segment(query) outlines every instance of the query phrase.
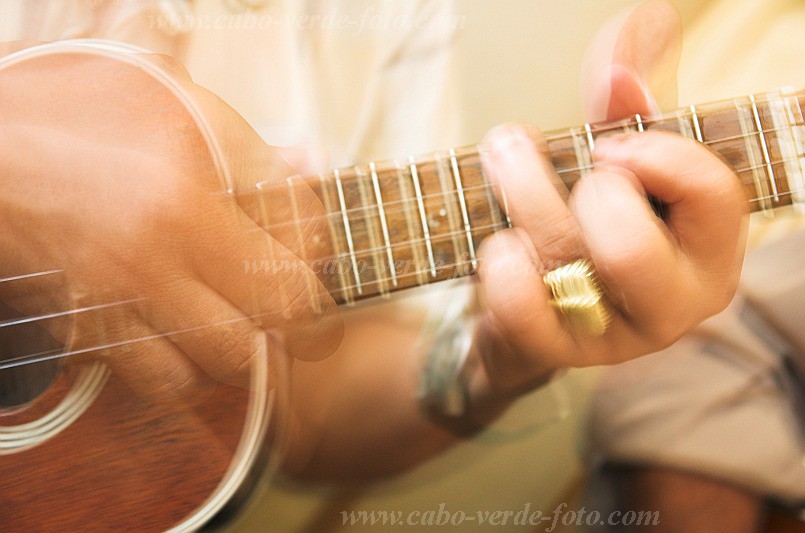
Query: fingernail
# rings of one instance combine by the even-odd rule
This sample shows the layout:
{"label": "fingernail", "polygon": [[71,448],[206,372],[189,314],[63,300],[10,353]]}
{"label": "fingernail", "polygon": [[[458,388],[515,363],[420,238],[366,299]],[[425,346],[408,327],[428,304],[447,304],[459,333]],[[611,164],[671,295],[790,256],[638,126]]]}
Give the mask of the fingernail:
{"label": "fingernail", "polygon": [[515,124],[504,124],[495,127],[487,134],[484,141],[486,152],[507,149],[513,145],[524,141],[531,142],[531,138],[526,130],[523,126]]}

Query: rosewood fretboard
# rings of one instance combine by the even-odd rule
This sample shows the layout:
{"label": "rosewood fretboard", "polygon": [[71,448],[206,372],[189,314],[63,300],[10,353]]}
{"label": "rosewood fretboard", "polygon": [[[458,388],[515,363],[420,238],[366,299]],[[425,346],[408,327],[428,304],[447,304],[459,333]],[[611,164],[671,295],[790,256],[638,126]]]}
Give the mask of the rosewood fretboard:
{"label": "rosewood fretboard", "polygon": [[[510,225],[503,191],[496,195],[482,169],[477,147],[457,149],[402,161],[374,163],[336,170],[315,178],[290,178],[285,201],[291,211],[265,217],[269,231],[281,225],[296,225],[295,237],[288,246],[300,257],[306,259],[337,303],[349,303],[399,290],[472,274],[476,267],[476,251],[485,237]],[[592,168],[592,154],[597,137],[611,132],[660,130],[674,132],[706,144],[732,166],[745,187],[752,210],[770,212],[775,208],[796,203],[803,187],[803,158],[805,154],[805,120],[801,109],[805,94],[781,91],[681,109],[649,119],[638,115],[615,123],[597,124],[545,134],[553,163],[568,189]],[[315,213],[308,210],[312,191],[325,209]],[[322,221],[317,232],[304,231]],[[265,269],[265,265],[251,265],[246,268]]]}

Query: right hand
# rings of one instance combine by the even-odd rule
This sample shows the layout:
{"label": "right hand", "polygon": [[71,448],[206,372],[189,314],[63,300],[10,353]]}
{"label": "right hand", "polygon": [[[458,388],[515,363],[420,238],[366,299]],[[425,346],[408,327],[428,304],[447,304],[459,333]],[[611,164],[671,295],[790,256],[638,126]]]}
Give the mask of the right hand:
{"label": "right hand", "polygon": [[[57,311],[128,301],[90,313],[73,313],[73,324],[49,327],[56,338],[75,350],[101,345],[120,344],[103,352],[105,361],[135,389],[149,397],[189,396],[217,381],[245,385],[250,362],[265,350],[265,328],[281,332],[285,348],[291,356],[314,361],[332,352],[340,342],[342,327],[333,299],[290,248],[299,235],[268,234],[259,213],[225,193],[207,145],[189,111],[163,84],[133,65],[86,53],[33,58],[0,71],[0,241],[0,278],[53,270],[63,271],[67,305],[56,297],[64,287],[54,287],[51,275],[15,283],[0,283],[0,299],[20,313],[31,316]],[[258,182],[284,179],[301,171],[290,166],[279,149],[269,148],[232,108],[194,84],[179,64],[162,56],[141,56],[171,74],[190,95],[212,127],[239,188],[248,189]],[[247,266],[268,261],[289,266],[276,272],[252,271]],[[320,204],[305,201],[306,214],[317,217],[324,211]]]}

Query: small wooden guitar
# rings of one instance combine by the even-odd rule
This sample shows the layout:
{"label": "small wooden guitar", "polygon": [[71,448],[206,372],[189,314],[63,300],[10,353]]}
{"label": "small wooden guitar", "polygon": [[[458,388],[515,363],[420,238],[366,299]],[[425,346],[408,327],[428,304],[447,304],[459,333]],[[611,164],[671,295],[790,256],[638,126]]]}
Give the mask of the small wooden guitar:
{"label": "small wooden guitar", "polygon": [[[51,317],[22,317],[6,306],[0,313],[0,528],[12,531],[65,530],[193,530],[230,516],[263,468],[281,453],[282,421],[274,407],[283,389],[267,389],[269,361],[256,365],[249,391],[222,385],[203,404],[190,406],[150,402],[137,396],[100,361],[75,358],[38,325]],[[503,193],[496,195],[483,173],[477,148],[466,148],[395,162],[371,163],[238,193],[242,202],[284,204],[289,212],[266,214],[268,232],[304,221],[302,201],[311,190],[325,208],[323,231],[313,239],[300,239],[296,250],[338,303],[346,305],[405,289],[472,274],[476,267],[476,251],[485,237],[510,226]],[[554,166],[569,188],[590,170],[596,138],[611,132],[668,130],[704,143],[728,162],[744,185],[752,210],[770,213],[776,208],[801,202],[805,193],[805,94],[783,91],[684,108],[658,117],[635,117],[614,123],[588,125],[546,135]],[[274,265],[248,262],[243,267],[269,276]],[[30,275],[1,277],[0,283],[11,284]],[[112,350],[115,346],[97,346],[97,352]]]}

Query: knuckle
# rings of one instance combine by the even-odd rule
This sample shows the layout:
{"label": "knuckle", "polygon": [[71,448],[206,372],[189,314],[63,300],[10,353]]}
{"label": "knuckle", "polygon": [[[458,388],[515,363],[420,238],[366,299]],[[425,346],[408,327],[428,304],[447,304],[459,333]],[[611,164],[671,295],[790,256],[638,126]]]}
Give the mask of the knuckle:
{"label": "knuckle", "polygon": [[551,233],[546,235],[536,246],[537,252],[543,260],[560,259],[570,259],[578,257],[583,254],[584,248],[580,234],[580,230],[574,219],[569,217],[558,217],[550,223],[547,227],[551,228]]}

